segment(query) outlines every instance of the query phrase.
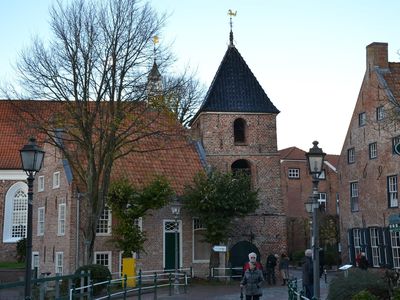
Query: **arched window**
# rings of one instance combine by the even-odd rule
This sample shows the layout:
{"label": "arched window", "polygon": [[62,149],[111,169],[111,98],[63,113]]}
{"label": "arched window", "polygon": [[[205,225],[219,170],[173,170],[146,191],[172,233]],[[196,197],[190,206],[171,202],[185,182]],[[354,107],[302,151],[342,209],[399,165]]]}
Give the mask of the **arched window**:
{"label": "arched window", "polygon": [[4,215],[3,232],[3,242],[7,243],[14,243],[20,240],[21,238],[26,237],[27,221],[27,207],[28,209],[27,191],[28,189],[26,183],[18,182],[13,185],[9,189],[6,194],[5,201]]}
{"label": "arched window", "polygon": [[247,160],[241,159],[236,161],[231,165],[231,169],[234,174],[239,172],[242,173],[246,174],[249,176],[251,176],[251,168],[250,164]]}
{"label": "arched window", "polygon": [[234,143],[237,144],[242,144],[246,142],[246,122],[244,119],[240,118],[239,118],[234,121],[234,126],[233,124],[234,130]]}

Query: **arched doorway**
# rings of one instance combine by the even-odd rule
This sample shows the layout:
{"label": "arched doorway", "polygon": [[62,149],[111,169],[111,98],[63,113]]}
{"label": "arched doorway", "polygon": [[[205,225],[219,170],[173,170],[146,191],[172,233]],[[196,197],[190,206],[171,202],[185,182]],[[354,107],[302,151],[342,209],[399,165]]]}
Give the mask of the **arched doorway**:
{"label": "arched doorway", "polygon": [[[245,263],[249,260],[248,255],[249,253],[253,252],[257,254],[257,261],[261,262],[261,257],[260,253],[258,249],[255,245],[248,241],[241,241],[232,246],[232,247],[229,252],[229,263],[232,268],[234,268],[238,267],[242,268]],[[242,271],[234,270],[233,269],[232,275],[237,275],[242,274]]]}

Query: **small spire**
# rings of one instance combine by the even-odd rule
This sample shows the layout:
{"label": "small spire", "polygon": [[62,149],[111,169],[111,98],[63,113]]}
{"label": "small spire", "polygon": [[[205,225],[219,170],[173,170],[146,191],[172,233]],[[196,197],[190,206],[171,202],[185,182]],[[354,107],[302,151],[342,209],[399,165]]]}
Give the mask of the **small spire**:
{"label": "small spire", "polygon": [[233,25],[232,20],[232,16],[236,16],[237,12],[238,11],[234,11],[234,12],[230,9],[228,10],[228,14],[230,17],[230,33],[229,38],[230,44],[228,45],[234,47],[233,42],[233,33],[232,29]]}
{"label": "small spire", "polygon": [[153,39],[153,49],[154,63],[156,62],[156,45],[159,41],[159,40],[158,36],[154,36]]}

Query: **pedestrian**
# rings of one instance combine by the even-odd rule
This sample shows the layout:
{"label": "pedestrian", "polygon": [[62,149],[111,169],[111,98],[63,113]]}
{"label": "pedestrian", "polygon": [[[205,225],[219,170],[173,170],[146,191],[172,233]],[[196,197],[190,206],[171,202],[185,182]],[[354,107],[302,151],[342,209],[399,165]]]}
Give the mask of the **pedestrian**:
{"label": "pedestrian", "polygon": [[276,254],[271,254],[267,257],[266,266],[266,275],[268,284],[271,284],[275,285],[276,283],[275,268],[277,264],[277,258],[279,258],[280,257]]}
{"label": "pedestrian", "polygon": [[288,256],[284,253],[283,254],[282,252],[281,257],[279,264],[279,270],[283,281],[282,286],[286,285],[286,284],[289,279],[289,260]]}
{"label": "pedestrian", "polygon": [[257,254],[253,252],[252,252],[248,254],[249,260],[249,262],[246,262],[243,267],[243,273],[250,268],[250,262],[254,262],[257,269],[262,271],[262,267],[261,263],[257,261]]}
{"label": "pedestrian", "polygon": [[360,265],[361,256],[361,252],[359,252],[356,256],[355,258],[356,266],[357,267],[361,266]]}
{"label": "pedestrian", "polygon": [[313,293],[313,266],[312,255],[312,251],[311,249],[307,249],[306,251],[305,249],[305,255],[304,262],[302,268],[302,277],[303,285],[305,292],[305,296],[309,299],[310,299],[314,296]]}
{"label": "pedestrian", "polygon": [[368,268],[368,260],[367,260],[365,252],[361,252],[360,260],[359,264],[359,268],[365,270],[369,269]]}
{"label": "pedestrian", "polygon": [[256,268],[256,263],[254,262],[249,262],[249,269],[246,270],[242,279],[240,283],[240,287],[245,289],[246,300],[259,300],[262,295],[262,290],[261,285],[264,280],[264,278],[261,270],[257,269]]}

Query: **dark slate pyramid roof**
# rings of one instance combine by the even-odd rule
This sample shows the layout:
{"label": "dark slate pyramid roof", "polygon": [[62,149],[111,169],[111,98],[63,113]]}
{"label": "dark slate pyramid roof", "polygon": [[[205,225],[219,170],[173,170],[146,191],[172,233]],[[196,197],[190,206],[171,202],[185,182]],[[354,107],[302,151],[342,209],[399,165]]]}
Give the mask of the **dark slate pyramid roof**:
{"label": "dark slate pyramid roof", "polygon": [[273,113],[278,114],[279,110],[275,107],[268,97],[252,72],[236,48],[231,43],[228,48],[210,87],[203,103],[197,114],[204,112],[241,112],[264,113]]}

